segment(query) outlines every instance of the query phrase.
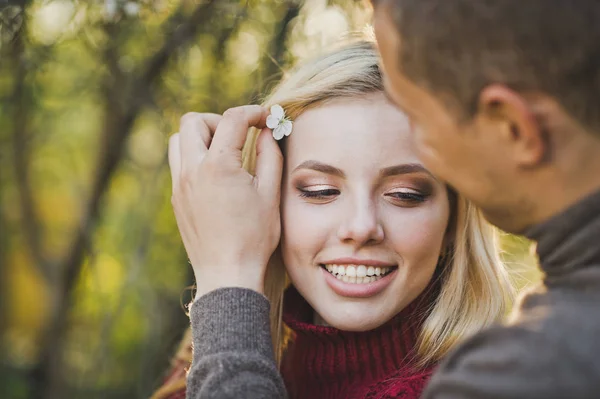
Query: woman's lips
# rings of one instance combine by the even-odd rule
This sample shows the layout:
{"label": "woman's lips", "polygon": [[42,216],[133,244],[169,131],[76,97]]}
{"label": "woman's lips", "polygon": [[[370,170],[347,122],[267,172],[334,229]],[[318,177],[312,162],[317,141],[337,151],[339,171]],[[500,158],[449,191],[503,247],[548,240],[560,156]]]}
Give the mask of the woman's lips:
{"label": "woman's lips", "polygon": [[[393,270],[382,276],[380,276],[374,281],[358,283],[345,282],[334,275],[323,267],[320,268],[329,287],[337,294],[341,296],[356,298],[367,298],[376,295],[385,289],[392,281],[397,272],[397,267],[393,268]],[[373,276],[368,276],[372,279]]]}

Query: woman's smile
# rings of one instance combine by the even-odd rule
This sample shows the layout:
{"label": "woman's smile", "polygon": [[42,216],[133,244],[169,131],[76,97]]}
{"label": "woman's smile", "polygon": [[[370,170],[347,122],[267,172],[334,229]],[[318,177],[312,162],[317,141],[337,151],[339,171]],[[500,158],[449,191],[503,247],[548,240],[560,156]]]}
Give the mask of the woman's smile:
{"label": "woman's smile", "polygon": [[318,265],[321,270],[324,278],[328,285],[336,294],[344,297],[365,298],[376,295],[386,288],[392,281],[398,266],[396,263],[371,259],[361,259],[349,257],[332,259]]}
{"label": "woman's smile", "polygon": [[[336,273],[328,271],[325,267],[321,268],[322,273],[328,286],[338,295],[343,297],[360,298],[368,298],[377,295],[388,287],[397,274],[397,267],[375,268],[371,272],[380,274],[378,275],[374,274],[370,277],[367,270],[364,265],[346,265],[348,266],[341,265],[337,267]],[[336,266],[329,266],[332,269]],[[367,275],[362,277],[363,273]]]}

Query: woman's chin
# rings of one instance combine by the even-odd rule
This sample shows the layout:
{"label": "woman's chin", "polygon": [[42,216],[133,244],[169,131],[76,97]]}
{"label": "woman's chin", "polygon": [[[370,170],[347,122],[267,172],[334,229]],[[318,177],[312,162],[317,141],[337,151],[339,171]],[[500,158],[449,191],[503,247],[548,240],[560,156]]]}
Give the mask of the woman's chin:
{"label": "woman's chin", "polygon": [[[373,317],[375,312],[369,312],[369,314],[365,314],[361,312],[322,312],[326,314],[321,314],[321,317],[325,324],[340,330],[358,332],[372,330],[384,324],[392,318],[393,316],[386,318],[380,316],[382,315],[376,315],[380,317]],[[353,314],[347,314],[349,313],[355,313]]]}

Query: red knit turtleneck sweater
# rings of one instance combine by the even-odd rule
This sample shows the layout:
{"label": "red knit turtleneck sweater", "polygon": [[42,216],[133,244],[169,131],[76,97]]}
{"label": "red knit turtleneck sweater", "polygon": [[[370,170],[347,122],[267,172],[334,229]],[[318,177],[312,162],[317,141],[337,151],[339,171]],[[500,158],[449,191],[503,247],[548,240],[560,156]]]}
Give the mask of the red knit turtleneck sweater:
{"label": "red knit turtleneck sweater", "polygon": [[[284,354],[281,370],[291,399],[418,399],[432,372],[431,368],[416,370],[410,366],[419,329],[427,309],[435,297],[436,292],[435,288],[430,287],[394,318],[379,328],[365,332],[348,332],[329,327],[313,325],[314,311],[295,288],[291,287],[285,292],[284,321],[294,334]],[[163,389],[172,393],[157,397],[171,399],[185,399],[185,386],[178,387],[179,382],[184,382],[185,371],[189,365],[188,361],[179,360],[174,366],[164,384]]]}
{"label": "red knit turtleneck sweater", "polygon": [[388,398],[417,399],[420,395],[432,372],[431,368],[417,370],[411,366],[419,329],[425,312],[433,297],[431,291],[420,296],[389,322],[373,330],[365,332],[350,332],[313,324],[314,310],[294,288],[286,290],[284,306],[284,322],[293,332],[293,337],[285,352],[281,370],[291,399],[359,399],[384,399]]}

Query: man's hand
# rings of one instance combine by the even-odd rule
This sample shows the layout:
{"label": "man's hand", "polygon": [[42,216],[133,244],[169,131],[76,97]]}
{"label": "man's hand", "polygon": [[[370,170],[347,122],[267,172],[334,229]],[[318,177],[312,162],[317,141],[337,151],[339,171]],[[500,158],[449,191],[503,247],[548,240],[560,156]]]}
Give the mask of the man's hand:
{"label": "man's hand", "polygon": [[[181,236],[196,277],[197,289],[196,298],[218,288],[235,286],[248,288],[263,293],[266,264],[279,242],[281,229],[279,206],[281,178],[283,159],[280,151],[269,130],[264,128],[268,112],[265,108],[251,105],[229,109],[223,115],[211,114],[188,113],[181,118],[180,132],[171,137],[169,144],[169,160],[173,184],[172,203]],[[242,166],[242,148],[246,139],[248,129],[252,126],[263,129],[258,139],[257,150],[256,177],[249,174]]]}

